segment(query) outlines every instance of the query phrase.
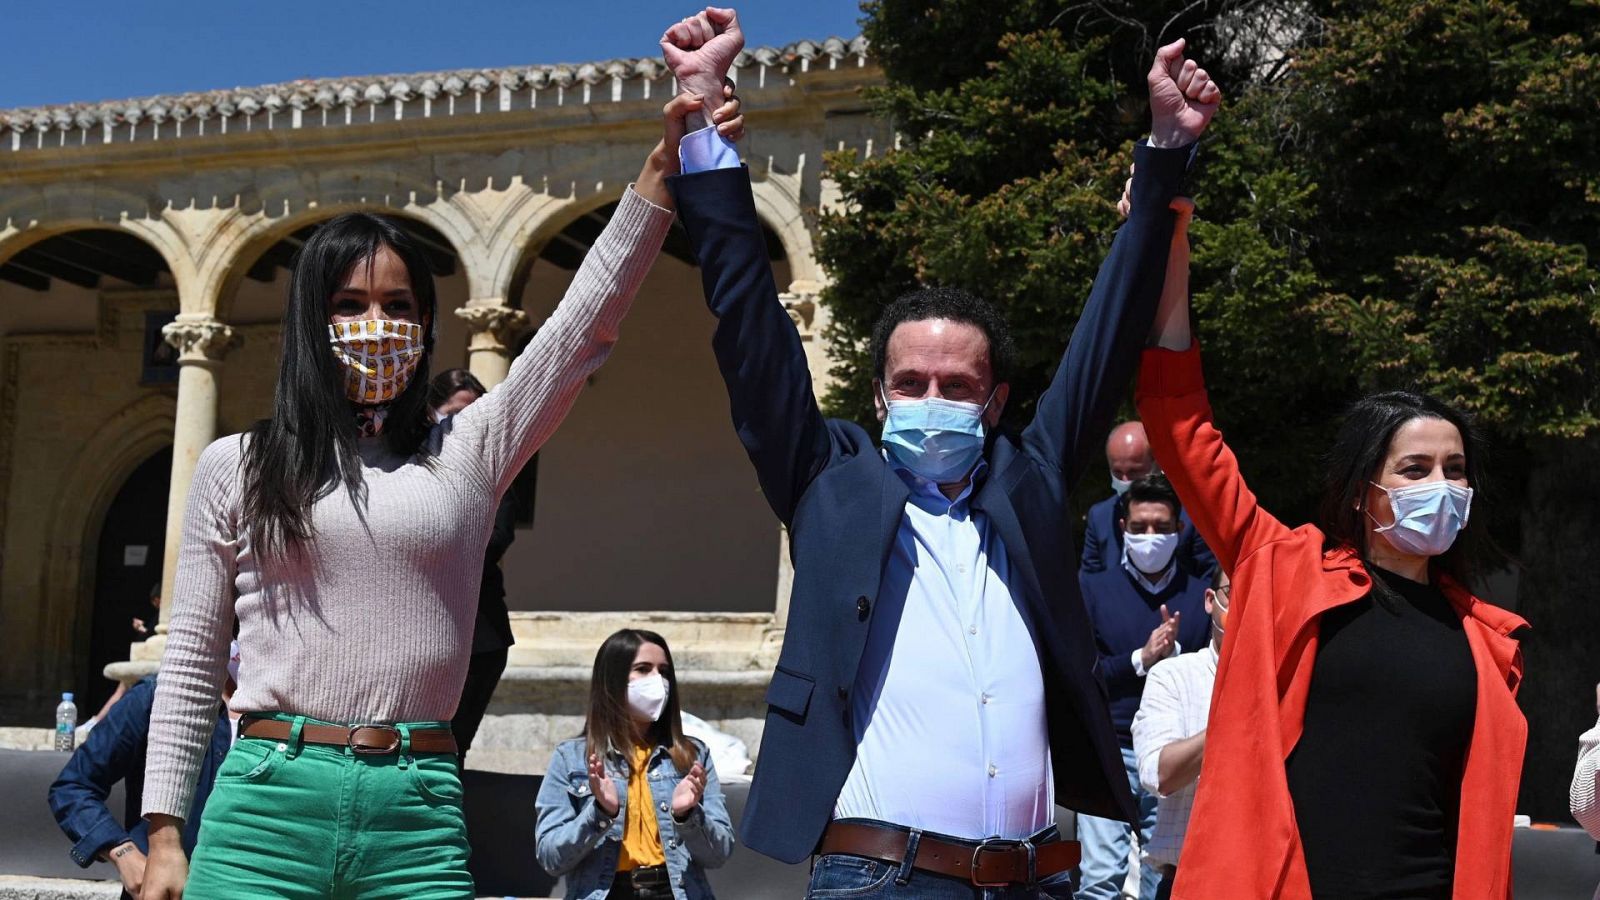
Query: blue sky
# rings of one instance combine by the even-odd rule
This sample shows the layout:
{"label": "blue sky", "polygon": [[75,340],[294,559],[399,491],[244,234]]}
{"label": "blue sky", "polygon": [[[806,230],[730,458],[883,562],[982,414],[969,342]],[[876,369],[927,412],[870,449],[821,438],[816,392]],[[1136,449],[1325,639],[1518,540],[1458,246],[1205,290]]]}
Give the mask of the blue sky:
{"label": "blue sky", "polygon": [[[160,0],[8,0],[0,26],[5,35],[0,57],[0,109],[66,102],[112,100],[157,94],[264,84],[296,79],[583,61],[654,54],[660,33],[672,21],[701,7],[663,0]],[[739,7],[749,46],[858,34],[858,0],[748,0]]]}

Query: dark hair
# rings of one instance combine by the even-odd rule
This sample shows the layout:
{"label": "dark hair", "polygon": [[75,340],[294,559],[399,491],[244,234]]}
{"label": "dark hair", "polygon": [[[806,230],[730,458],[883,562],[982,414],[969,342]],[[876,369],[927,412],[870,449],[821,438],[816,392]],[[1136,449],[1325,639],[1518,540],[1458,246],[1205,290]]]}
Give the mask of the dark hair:
{"label": "dark hair", "polygon": [[639,648],[646,643],[658,645],[667,659],[666,677],[669,687],[666,706],[661,716],[648,730],[648,737],[654,744],[667,747],[679,773],[687,773],[698,757],[697,750],[682,733],[679,690],[670,649],[662,636],[652,631],[637,629],[623,629],[609,636],[597,651],[591,680],[590,697],[585,723],[586,755],[605,755],[612,752],[621,753],[626,764],[635,741],[635,730],[627,699],[629,676]]}
{"label": "dark hair", "polygon": [[272,417],[252,426],[244,460],[242,514],[254,545],[267,556],[290,550],[311,536],[309,511],[312,504],[342,484],[358,504],[364,499],[355,417],[344,392],[342,371],[330,344],[328,301],[355,265],[370,264],[381,247],[392,249],[406,267],[424,331],[424,352],[408,387],[389,405],[381,434],[386,447],[404,457],[426,452],[423,443],[431,424],[426,397],[436,307],[433,278],[421,248],[395,220],[384,216],[360,212],[340,215],[320,225],[296,255],[283,318],[282,349]]}
{"label": "dark hair", "polygon": [[1153,502],[1166,504],[1171,508],[1175,521],[1181,514],[1181,503],[1177,494],[1166,477],[1160,473],[1152,473],[1151,475],[1132,481],[1127,491],[1118,498],[1116,506],[1117,520],[1124,520],[1128,516],[1130,504]]}
{"label": "dark hair", "polygon": [[460,390],[471,390],[480,397],[487,393],[487,389],[478,378],[465,368],[451,368],[443,371],[433,378],[428,387],[427,405],[434,410],[441,406],[452,396]]}
{"label": "dark hair", "polygon": [[1214,591],[1220,590],[1222,580],[1227,574],[1220,563],[1213,565],[1208,574],[1207,579],[1208,586]]}
{"label": "dark hair", "polygon": [[903,322],[936,319],[947,319],[975,326],[985,334],[989,348],[991,372],[995,385],[1009,381],[1015,366],[1016,350],[1009,328],[999,311],[987,301],[962,289],[943,287],[917,289],[899,297],[882,311],[873,329],[871,348],[875,376],[881,380],[885,377],[887,345],[894,330]]}
{"label": "dark hair", "polygon": [[1373,578],[1375,593],[1383,600],[1395,600],[1395,594],[1373,567],[1367,542],[1367,492],[1389,452],[1393,437],[1404,424],[1424,417],[1452,423],[1461,434],[1466,461],[1467,482],[1474,492],[1472,507],[1478,527],[1464,529],[1449,549],[1432,561],[1432,567],[1468,587],[1484,562],[1495,554],[1484,517],[1489,486],[1486,471],[1487,447],[1466,413],[1426,395],[1408,390],[1373,394],[1352,403],[1325,459],[1323,490],[1318,523],[1325,536],[1325,549],[1344,547],[1354,549]]}

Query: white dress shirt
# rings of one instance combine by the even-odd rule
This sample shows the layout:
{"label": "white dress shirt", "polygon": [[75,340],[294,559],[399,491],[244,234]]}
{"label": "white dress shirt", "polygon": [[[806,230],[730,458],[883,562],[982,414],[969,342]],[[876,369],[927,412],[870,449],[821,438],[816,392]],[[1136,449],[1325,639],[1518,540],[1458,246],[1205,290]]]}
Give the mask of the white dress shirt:
{"label": "white dress shirt", "polygon": [[1170,795],[1159,793],[1159,752],[1171,743],[1193,736],[1206,728],[1216,674],[1218,655],[1213,642],[1200,651],[1165,659],[1152,666],[1148,674],[1140,705],[1132,724],[1132,736],[1140,780],[1145,790],[1158,797],[1157,819],[1148,845],[1144,847],[1144,856],[1158,864],[1177,865],[1195,795],[1197,782],[1193,782]]}
{"label": "white dress shirt", "polygon": [[[835,818],[868,818],[961,838],[1024,838],[1054,823],[1054,804],[1042,674],[1035,644],[1012,593],[1010,564],[1000,538],[984,514],[969,507],[971,485],[952,502],[933,483],[896,468],[911,490],[888,562],[855,682],[851,713],[858,753],[836,803]],[[980,462],[974,482],[987,467]]]}

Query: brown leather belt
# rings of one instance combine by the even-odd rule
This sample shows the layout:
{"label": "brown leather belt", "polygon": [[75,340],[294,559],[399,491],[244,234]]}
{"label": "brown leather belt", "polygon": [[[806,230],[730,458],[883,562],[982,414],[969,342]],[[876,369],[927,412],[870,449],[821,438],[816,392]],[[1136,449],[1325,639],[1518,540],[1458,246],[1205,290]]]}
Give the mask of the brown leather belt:
{"label": "brown leather belt", "polygon": [[[348,747],[357,755],[383,755],[398,752],[403,741],[397,726],[385,724],[326,725],[307,722],[301,728],[300,739],[304,743],[331,746]],[[410,750],[419,753],[458,753],[457,745],[452,733],[446,728],[410,729]],[[279,741],[289,741],[292,729],[292,722],[246,716],[241,719],[239,731],[240,736]]]}
{"label": "brown leather belt", "polygon": [[[999,887],[1014,884],[1027,884],[1071,869],[1079,863],[1081,846],[1075,841],[1053,841],[1037,844],[1024,840],[991,839],[981,842],[960,842],[937,838],[925,833],[920,837],[912,864],[914,868],[946,876],[964,879],[978,887]],[[826,828],[819,849],[821,855],[841,854],[865,857],[896,865],[904,863],[909,843],[910,832],[898,828],[855,822],[832,822]],[[1030,856],[1033,864],[1030,881]]]}

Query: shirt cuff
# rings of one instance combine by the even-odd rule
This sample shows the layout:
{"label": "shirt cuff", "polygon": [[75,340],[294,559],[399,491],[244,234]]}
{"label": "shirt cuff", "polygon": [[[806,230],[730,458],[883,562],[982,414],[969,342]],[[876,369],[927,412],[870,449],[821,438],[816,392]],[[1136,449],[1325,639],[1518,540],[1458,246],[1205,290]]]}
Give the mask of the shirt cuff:
{"label": "shirt cuff", "polygon": [[736,145],[717,132],[714,126],[707,126],[684,136],[680,142],[679,151],[681,171],[687,174],[726,168],[737,168],[741,165]]}
{"label": "shirt cuff", "polygon": [[1147,673],[1142,661],[1142,654],[1141,650],[1134,650],[1131,657],[1134,674],[1138,677],[1144,677]]}

